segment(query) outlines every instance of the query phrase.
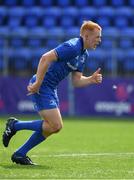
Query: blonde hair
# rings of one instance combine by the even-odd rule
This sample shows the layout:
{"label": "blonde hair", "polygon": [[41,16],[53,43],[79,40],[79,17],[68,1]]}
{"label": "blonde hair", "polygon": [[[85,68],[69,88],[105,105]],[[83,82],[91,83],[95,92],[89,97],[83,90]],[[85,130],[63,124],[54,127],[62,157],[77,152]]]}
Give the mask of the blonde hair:
{"label": "blonde hair", "polygon": [[81,35],[85,29],[86,30],[94,31],[94,29],[97,29],[102,30],[102,29],[98,24],[93,22],[94,21],[84,21],[82,25],[81,24],[80,33]]}

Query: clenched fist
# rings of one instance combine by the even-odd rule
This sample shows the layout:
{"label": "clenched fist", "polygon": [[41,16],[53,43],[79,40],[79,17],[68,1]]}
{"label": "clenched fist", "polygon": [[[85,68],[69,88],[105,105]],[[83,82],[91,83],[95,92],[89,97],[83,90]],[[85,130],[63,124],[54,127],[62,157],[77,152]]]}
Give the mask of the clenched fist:
{"label": "clenched fist", "polygon": [[27,87],[27,89],[29,93],[26,95],[30,95],[35,93],[39,93],[40,84],[36,82],[32,83],[34,84],[30,83]]}

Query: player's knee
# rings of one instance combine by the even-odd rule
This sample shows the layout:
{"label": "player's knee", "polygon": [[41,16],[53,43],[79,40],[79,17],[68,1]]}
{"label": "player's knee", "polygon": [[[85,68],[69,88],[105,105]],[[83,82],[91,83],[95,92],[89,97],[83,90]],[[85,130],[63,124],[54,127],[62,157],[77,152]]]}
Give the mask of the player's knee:
{"label": "player's knee", "polygon": [[63,124],[56,124],[53,128],[53,133],[57,133],[63,128]]}

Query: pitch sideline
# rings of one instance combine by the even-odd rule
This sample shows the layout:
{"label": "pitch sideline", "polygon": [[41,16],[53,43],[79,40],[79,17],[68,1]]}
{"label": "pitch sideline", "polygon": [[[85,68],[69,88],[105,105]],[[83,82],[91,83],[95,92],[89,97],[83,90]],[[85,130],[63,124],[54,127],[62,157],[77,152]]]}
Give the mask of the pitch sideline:
{"label": "pitch sideline", "polygon": [[[40,155],[40,157],[83,157],[86,156],[84,157],[89,156],[116,156],[114,157],[121,156],[134,156],[134,152],[125,152],[127,153],[123,152],[117,152],[113,153],[107,152],[105,153],[69,153],[63,154],[65,153],[61,154],[63,153],[59,154],[52,154],[44,155]],[[36,157],[39,155],[32,155],[32,157]]]}

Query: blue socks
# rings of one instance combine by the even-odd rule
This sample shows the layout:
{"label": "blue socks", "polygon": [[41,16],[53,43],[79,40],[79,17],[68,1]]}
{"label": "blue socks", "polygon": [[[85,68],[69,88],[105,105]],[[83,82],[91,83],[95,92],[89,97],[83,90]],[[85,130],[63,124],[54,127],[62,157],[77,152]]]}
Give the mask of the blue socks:
{"label": "blue socks", "polygon": [[30,130],[35,131],[27,141],[18,149],[17,150],[15,153],[20,155],[22,156],[26,156],[27,152],[31,150],[33,148],[39,144],[43,141],[45,140],[45,138],[42,134],[42,126],[43,120],[35,120],[31,121],[19,121],[14,124],[14,129],[17,131],[27,129],[25,130]]}
{"label": "blue socks", "polygon": [[19,121],[14,124],[14,129],[17,131],[26,129],[27,130],[40,131],[41,128],[42,130],[42,125],[43,121],[41,120],[34,120],[32,121]]}
{"label": "blue socks", "polygon": [[15,153],[21,155],[22,156],[26,156],[27,152],[29,151],[34,147],[39,144],[43,141],[45,140],[45,138],[42,134],[41,132],[34,132],[30,138],[25,142],[25,144],[20,147]]}

